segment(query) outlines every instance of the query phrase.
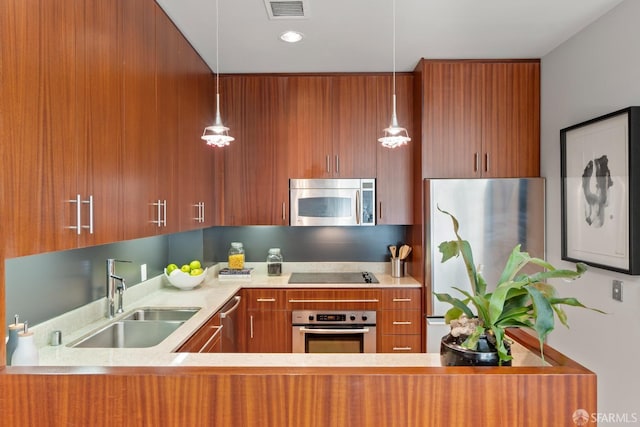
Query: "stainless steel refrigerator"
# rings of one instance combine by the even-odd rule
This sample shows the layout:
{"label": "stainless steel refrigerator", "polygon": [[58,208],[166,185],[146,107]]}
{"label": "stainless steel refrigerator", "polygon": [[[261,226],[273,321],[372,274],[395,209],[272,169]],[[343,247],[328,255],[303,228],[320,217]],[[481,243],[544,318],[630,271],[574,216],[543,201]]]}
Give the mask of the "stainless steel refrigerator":
{"label": "stainless steel refrigerator", "polygon": [[448,333],[449,327],[445,325],[443,316],[451,306],[436,299],[432,292],[448,293],[454,296],[463,297],[453,286],[472,292],[461,256],[442,263],[438,247],[441,242],[455,239],[451,218],[438,210],[438,206],[454,215],[460,223],[459,235],[470,242],[476,266],[486,280],[489,288],[495,285],[513,248],[520,243],[523,250],[537,257],[545,257],[545,223],[544,218],[545,182],[543,178],[506,178],[502,179],[428,179],[424,181],[425,267],[427,329],[427,352],[439,353],[441,337]]}

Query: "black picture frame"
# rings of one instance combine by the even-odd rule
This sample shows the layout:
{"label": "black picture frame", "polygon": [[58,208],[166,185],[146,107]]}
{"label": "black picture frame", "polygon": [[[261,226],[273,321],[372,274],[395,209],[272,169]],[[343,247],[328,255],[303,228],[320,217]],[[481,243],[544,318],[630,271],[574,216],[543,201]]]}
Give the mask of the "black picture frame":
{"label": "black picture frame", "polygon": [[640,107],[632,106],[560,130],[561,154],[561,218],[562,259],[574,262],[583,262],[591,266],[632,275],[640,275],[640,231],[638,221],[640,217],[640,132]]}

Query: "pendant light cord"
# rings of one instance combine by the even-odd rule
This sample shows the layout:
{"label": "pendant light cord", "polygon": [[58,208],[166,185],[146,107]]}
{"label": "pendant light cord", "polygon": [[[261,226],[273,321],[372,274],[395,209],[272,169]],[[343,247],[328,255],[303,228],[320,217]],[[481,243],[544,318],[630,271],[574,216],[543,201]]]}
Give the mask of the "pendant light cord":
{"label": "pendant light cord", "polygon": [[392,44],[393,44],[392,48],[393,60],[393,71],[392,75],[393,79],[393,94],[395,97],[396,91],[395,73],[396,67],[396,15],[395,0],[392,0],[392,15],[393,23],[392,27],[393,31]]}
{"label": "pendant light cord", "polygon": [[216,0],[216,94],[219,95],[219,73],[220,75],[219,68],[219,0]]}

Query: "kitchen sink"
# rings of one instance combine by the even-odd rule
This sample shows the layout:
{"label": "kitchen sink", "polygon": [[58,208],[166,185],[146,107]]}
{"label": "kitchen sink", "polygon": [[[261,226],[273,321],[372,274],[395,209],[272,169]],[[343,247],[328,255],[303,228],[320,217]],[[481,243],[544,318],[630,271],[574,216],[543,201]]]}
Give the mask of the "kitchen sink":
{"label": "kitchen sink", "polygon": [[143,320],[148,321],[185,321],[189,319],[198,312],[201,308],[193,307],[181,308],[158,307],[147,307],[134,310],[124,317],[122,320],[134,320],[139,321]]}
{"label": "kitchen sink", "polygon": [[70,347],[81,348],[140,348],[151,347],[160,343],[185,322],[183,321],[141,321],[121,320],[109,324],[103,328],[73,343],[69,344]]}

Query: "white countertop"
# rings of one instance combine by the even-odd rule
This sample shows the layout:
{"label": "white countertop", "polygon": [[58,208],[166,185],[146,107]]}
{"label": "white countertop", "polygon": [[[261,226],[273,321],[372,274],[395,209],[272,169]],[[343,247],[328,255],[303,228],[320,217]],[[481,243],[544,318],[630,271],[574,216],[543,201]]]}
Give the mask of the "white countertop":
{"label": "white countertop", "polygon": [[[421,287],[420,283],[411,277],[393,278],[387,273],[388,263],[284,263],[282,276],[267,276],[263,264],[247,265],[255,268],[252,280],[221,281],[216,278],[220,265],[209,268],[204,283],[193,290],[185,291],[172,287],[162,275],[128,288],[124,295],[125,313],[110,320],[105,317],[106,300],[102,299],[33,327],[39,352],[41,366],[211,366],[276,367],[309,366],[380,367],[411,367],[440,366],[439,354],[342,354],[338,357],[334,354],[266,354],[244,353],[171,353],[179,346],[242,288],[329,288],[333,287],[350,288]],[[67,345],[121,317],[133,310],[142,307],[202,307],[199,311],[159,344],[148,348],[72,348]],[[381,283],[356,285],[332,284],[287,284],[291,271],[372,271]],[[49,346],[48,339],[53,330],[61,330],[63,339],[61,346]],[[532,355],[525,357],[517,357],[524,366],[540,366],[541,360]],[[519,352],[518,346],[511,351]]]}

